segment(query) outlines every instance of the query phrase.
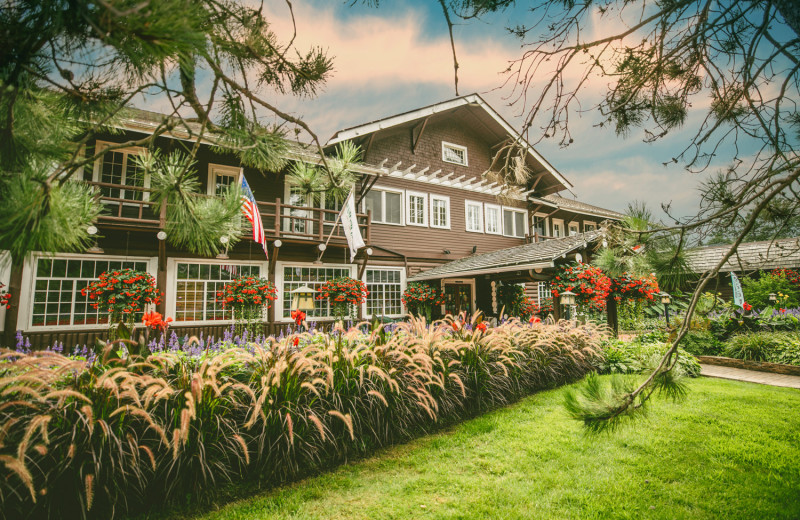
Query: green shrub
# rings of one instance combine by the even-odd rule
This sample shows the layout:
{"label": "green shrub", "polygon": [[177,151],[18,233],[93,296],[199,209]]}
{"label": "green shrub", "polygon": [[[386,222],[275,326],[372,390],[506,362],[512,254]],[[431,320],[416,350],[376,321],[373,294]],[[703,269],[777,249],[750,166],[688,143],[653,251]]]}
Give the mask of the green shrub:
{"label": "green shrub", "polygon": [[[614,340],[607,343],[603,348],[604,357],[598,364],[597,369],[600,374],[613,373],[629,374],[652,370],[657,366],[663,356],[669,348],[669,344],[659,341],[645,342]],[[700,366],[695,357],[679,347],[677,353],[676,374],[692,377],[697,377],[700,373]]]}
{"label": "green shrub", "polygon": [[[800,305],[800,292],[794,284],[785,276],[781,274],[763,274],[758,278],[745,278],[742,280],[743,292],[745,300],[756,309],[761,309],[771,306],[777,306],[783,308],[792,308]],[[775,293],[779,301],[773,304],[769,300],[769,294]]]}
{"label": "green shrub", "polygon": [[709,330],[689,330],[681,341],[681,347],[687,352],[696,356],[718,356],[722,354],[725,345],[717,339]]}
{"label": "green shrub", "polygon": [[523,325],[516,320],[486,331],[474,318],[471,327],[451,319],[429,326],[419,321],[399,324],[392,334],[377,342],[376,328],[366,334],[357,328],[328,335],[308,332],[277,341],[188,355],[183,352],[161,352],[147,357],[90,363],[51,352],[27,354],[0,350],[0,462],[6,474],[0,481],[1,518],[108,518],[171,502],[208,500],[227,483],[245,479],[273,485],[323,468],[507,403],[533,391],[575,381],[594,369],[604,332],[595,326]]}
{"label": "green shrub", "polygon": [[752,332],[734,336],[727,342],[724,352],[727,356],[738,359],[788,364],[800,366],[800,333],[794,332],[777,333],[773,332]]}

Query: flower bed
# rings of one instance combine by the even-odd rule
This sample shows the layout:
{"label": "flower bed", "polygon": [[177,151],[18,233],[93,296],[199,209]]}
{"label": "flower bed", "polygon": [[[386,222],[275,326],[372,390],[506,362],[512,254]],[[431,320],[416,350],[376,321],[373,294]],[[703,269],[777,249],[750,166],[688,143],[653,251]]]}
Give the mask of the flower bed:
{"label": "flower bed", "polygon": [[225,483],[245,479],[276,483],[305,474],[514,400],[528,393],[579,379],[590,370],[599,353],[602,330],[592,326],[524,325],[515,320],[494,329],[450,320],[427,327],[420,320],[395,325],[388,335],[382,326],[366,332],[356,328],[331,334],[307,333],[239,348],[208,349],[195,352],[157,352],[142,362],[89,363],[50,352],[27,354],[3,351],[0,369],[0,430],[4,434],[0,454],[7,476],[0,481],[0,498],[5,516],[104,517],[149,508],[175,500],[206,500]]}

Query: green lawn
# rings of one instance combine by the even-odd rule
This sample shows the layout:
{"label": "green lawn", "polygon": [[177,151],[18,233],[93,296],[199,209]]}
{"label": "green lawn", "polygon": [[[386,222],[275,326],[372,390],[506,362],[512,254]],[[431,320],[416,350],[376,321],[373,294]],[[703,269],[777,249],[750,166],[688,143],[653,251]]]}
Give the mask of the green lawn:
{"label": "green lawn", "polygon": [[585,434],[577,422],[568,418],[562,408],[563,389],[531,396],[517,404],[413,442],[382,451],[371,458],[341,467],[334,471],[227,505],[197,518],[213,520],[301,519],[385,519],[426,518],[469,519],[594,518],[800,518],[800,390],[704,378],[689,382],[691,391],[685,403],[655,402],[647,418],[611,434],[595,437]]}

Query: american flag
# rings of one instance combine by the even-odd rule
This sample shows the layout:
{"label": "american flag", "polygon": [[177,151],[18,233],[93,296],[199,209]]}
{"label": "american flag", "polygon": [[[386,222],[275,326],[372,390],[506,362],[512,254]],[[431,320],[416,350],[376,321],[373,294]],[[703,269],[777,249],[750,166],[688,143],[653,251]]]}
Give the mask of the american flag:
{"label": "american flag", "polygon": [[242,198],[241,196],[242,206],[242,210],[246,218],[252,223],[253,237],[254,241],[261,244],[265,254],[268,258],[267,245],[263,224],[256,200],[253,193],[246,180],[242,172],[241,178]]}

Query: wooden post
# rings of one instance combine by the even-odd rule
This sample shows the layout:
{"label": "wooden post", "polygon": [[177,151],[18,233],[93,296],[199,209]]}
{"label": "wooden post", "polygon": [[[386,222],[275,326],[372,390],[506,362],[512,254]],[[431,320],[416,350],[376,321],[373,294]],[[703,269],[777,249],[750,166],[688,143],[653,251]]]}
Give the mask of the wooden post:
{"label": "wooden post", "polygon": [[281,198],[276,198],[275,207],[275,234],[276,238],[281,237]]}
{"label": "wooden post", "polygon": [[[157,312],[166,317],[167,272],[166,240],[158,240],[158,261],[156,282],[157,288],[163,294],[160,302],[156,307]],[[167,203],[165,199],[161,205],[159,219],[159,230],[164,230],[166,223],[166,217]]]}
{"label": "wooden post", "polygon": [[[268,279],[274,282],[276,278],[276,264],[279,253],[279,249],[282,244],[281,240],[274,240],[272,250],[272,255],[270,256],[268,270]],[[277,302],[269,307],[267,320],[269,324],[274,325],[276,321],[275,311]]]}
{"label": "wooden post", "polygon": [[318,224],[318,240],[322,243],[324,236],[324,218],[325,212],[321,209],[317,209],[319,215],[317,220]]}
{"label": "wooden post", "polygon": [[554,295],[553,300],[553,314],[554,320],[556,323],[561,320],[561,311],[560,296],[556,297]]}
{"label": "wooden post", "polygon": [[366,244],[370,244],[371,242],[370,231],[371,233],[371,216],[372,210],[367,210],[366,229]]}
{"label": "wooden post", "polygon": [[16,335],[19,312],[19,305],[22,289],[23,260],[17,262],[12,260],[11,270],[9,283],[7,290],[12,296],[11,305],[6,310],[4,325],[3,343],[2,346],[6,348],[12,348],[16,341]]}
{"label": "wooden post", "polygon": [[616,300],[613,296],[609,295],[606,301],[607,323],[613,334],[616,338],[618,335],[618,323],[617,304]]}

